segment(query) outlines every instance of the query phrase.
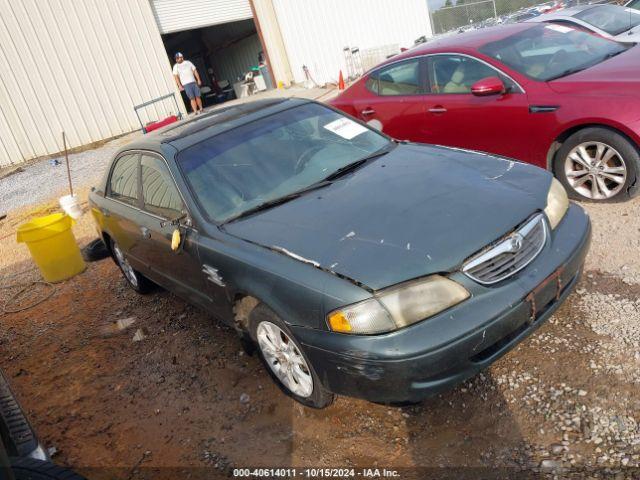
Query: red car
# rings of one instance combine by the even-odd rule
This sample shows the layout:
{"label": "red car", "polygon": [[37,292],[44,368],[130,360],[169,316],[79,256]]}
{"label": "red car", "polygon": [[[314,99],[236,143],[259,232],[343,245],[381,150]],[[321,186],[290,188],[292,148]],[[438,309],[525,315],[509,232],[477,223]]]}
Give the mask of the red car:
{"label": "red car", "polygon": [[640,47],[620,44],[570,26],[525,23],[501,26],[449,37],[423,44],[391,59],[375,68],[332,101],[333,105],[398,139],[471,149],[515,158],[553,171],[573,198],[599,201],[623,201],[637,193],[640,170]]}

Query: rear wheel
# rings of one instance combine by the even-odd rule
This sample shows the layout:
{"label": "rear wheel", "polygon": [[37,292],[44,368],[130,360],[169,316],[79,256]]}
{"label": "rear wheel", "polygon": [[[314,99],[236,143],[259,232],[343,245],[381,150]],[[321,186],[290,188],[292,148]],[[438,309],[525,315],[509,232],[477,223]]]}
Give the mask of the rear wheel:
{"label": "rear wheel", "polygon": [[262,360],[272,378],[285,393],[304,405],[315,408],[323,408],[331,404],[334,398],[333,394],[325,389],[304,354],[300,346],[282,320],[264,305],[258,305],[250,314],[249,322],[250,332]]}
{"label": "rear wheel", "polygon": [[112,240],[111,243],[111,249],[113,253],[114,259],[122,272],[128,284],[137,292],[143,294],[150,292],[153,288],[153,283],[137,271],[131,266],[124,253],[116,242]]}
{"label": "rear wheel", "polygon": [[625,201],[632,197],[631,187],[635,186],[637,174],[640,170],[640,156],[636,147],[620,134],[605,128],[587,128],[575,133],[566,140],[555,156],[554,169],[556,176],[563,184],[571,197],[578,200],[586,200],[604,202]]}

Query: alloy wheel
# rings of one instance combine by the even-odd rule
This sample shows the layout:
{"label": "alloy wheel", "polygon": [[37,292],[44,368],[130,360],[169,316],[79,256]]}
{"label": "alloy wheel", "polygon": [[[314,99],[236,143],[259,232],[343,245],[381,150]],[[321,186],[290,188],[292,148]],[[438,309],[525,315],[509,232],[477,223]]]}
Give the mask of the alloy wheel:
{"label": "alloy wheel", "polygon": [[601,142],[590,141],[579,144],[571,150],[565,160],[565,173],[568,183],[576,192],[585,197],[594,200],[600,200],[609,199],[618,194],[625,184],[627,176],[627,169],[624,159],[613,147]]}
{"label": "alloy wheel", "polygon": [[123,253],[119,247],[115,242],[113,245],[113,250],[118,264],[121,268],[126,278],[134,287],[138,288],[138,279],[136,274],[134,270],[126,259]]}
{"label": "alloy wheel", "polygon": [[305,359],[291,338],[281,329],[276,325],[267,321],[262,321],[257,328],[257,338],[259,347],[268,366],[285,387],[297,396],[305,398],[310,396],[313,392],[313,380],[310,369]]}

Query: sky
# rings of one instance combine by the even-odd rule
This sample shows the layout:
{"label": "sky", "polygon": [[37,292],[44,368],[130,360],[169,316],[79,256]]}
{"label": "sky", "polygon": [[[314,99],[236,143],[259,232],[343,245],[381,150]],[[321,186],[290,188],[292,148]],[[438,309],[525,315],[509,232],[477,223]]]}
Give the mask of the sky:
{"label": "sky", "polygon": [[428,5],[430,10],[431,11],[435,10],[443,6],[446,0],[427,0]]}

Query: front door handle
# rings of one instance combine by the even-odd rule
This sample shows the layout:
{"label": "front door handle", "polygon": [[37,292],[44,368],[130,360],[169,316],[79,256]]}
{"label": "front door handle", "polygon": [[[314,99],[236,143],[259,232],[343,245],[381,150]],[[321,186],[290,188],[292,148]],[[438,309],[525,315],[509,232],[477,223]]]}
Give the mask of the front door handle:
{"label": "front door handle", "polygon": [[428,110],[430,113],[437,114],[442,114],[447,112],[447,109],[443,107],[438,105],[438,106],[433,107]]}
{"label": "front door handle", "polygon": [[369,107],[361,111],[361,114],[365,116],[367,116],[375,114],[375,110]]}
{"label": "front door handle", "polygon": [[141,227],[140,230],[143,238],[147,239],[151,238],[151,231],[146,227]]}

